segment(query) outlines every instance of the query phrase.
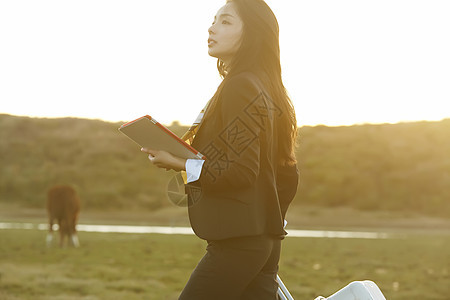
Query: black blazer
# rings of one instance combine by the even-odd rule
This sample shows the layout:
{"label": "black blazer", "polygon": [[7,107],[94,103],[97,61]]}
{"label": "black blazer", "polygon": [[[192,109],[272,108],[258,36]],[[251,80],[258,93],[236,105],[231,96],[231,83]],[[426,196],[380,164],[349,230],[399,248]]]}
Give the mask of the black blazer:
{"label": "black blazer", "polygon": [[277,130],[280,116],[284,113],[270,98],[258,78],[251,73],[246,72],[227,79],[215,107],[214,112],[209,114],[200,127],[194,140],[192,146],[206,156],[200,177],[197,181],[187,184],[186,189],[190,202],[189,215],[191,225],[196,235],[203,239],[214,240],[236,237],[266,234],[284,237],[285,233],[283,226],[286,211],[296,192],[298,181],[298,171],[296,166],[287,166],[281,165],[277,154],[278,144]]}

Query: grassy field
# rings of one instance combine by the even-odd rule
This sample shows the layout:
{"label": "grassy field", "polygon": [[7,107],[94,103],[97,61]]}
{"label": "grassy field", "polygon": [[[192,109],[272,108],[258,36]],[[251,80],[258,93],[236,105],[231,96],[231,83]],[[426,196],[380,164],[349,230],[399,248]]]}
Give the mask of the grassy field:
{"label": "grassy field", "polygon": [[[439,122],[427,122],[331,127],[300,127],[298,155],[300,174],[300,184],[296,199],[287,214],[288,229],[379,231],[394,234],[397,238],[382,240],[287,238],[284,243],[279,273],[296,299],[313,299],[319,295],[328,296],[352,281],[370,279],[378,284],[388,299],[450,299],[450,189],[450,141],[448,137],[450,118]],[[117,131],[119,124],[95,120],[26,118],[0,114],[0,207],[0,222],[46,223],[45,201],[47,188],[55,184],[69,183],[77,189],[82,201],[80,224],[107,224],[189,226],[186,209],[174,206],[166,197],[166,185],[173,174],[155,169],[136,146]],[[0,299],[176,299],[193,269],[205,251],[205,243],[194,236],[176,236],[80,232],[81,249],[45,248],[45,232],[34,230],[0,230]],[[171,126],[175,133],[181,135],[187,128]]]}
{"label": "grassy field", "polygon": [[[147,234],[90,233],[79,232],[81,248],[45,248],[45,231],[29,230],[0,230],[0,299],[31,299],[35,300],[68,299],[176,299],[197,262],[204,253],[205,243],[194,236]],[[402,238],[375,240],[347,239],[285,238],[279,274],[287,285],[295,299],[313,299],[319,295],[328,296],[352,281],[368,279],[375,281],[389,300],[402,299],[449,299],[450,267],[450,235],[441,234],[413,235]]]}

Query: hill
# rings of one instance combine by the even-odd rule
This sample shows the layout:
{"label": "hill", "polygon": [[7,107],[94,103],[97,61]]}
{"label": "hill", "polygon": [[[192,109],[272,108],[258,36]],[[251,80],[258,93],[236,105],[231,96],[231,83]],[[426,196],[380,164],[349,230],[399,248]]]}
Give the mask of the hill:
{"label": "hill", "polygon": [[[297,156],[300,173],[300,188],[292,205],[304,204],[334,207],[339,206],[373,210],[377,209],[411,211],[433,216],[450,217],[450,118],[437,122],[414,122],[410,123],[332,127],[319,126],[299,128]],[[122,124],[74,118],[48,119],[0,115],[0,202],[14,202],[29,207],[42,207],[46,196],[46,190],[54,184],[69,183],[79,191],[84,208],[108,210],[127,209],[138,209],[153,210],[172,205],[165,196],[166,185],[174,173],[156,169],[151,165],[146,156],[139,151],[139,147],[123,136],[117,129]],[[175,124],[170,129],[180,136],[188,128]]]}
{"label": "hill", "polygon": [[450,217],[450,118],[439,122],[417,122],[393,124],[363,125],[344,127],[329,127],[321,126],[300,128],[299,135],[298,161],[302,174],[300,184],[301,188],[298,195],[304,202],[332,206],[350,206],[362,209],[409,210],[434,215]]}

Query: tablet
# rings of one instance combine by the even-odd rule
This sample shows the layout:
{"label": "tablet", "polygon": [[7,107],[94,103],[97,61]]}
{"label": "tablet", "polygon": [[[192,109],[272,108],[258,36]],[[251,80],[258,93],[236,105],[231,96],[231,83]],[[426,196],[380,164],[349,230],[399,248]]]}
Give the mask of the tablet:
{"label": "tablet", "polygon": [[205,159],[205,156],[181,139],[166,127],[158,122],[149,115],[146,115],[137,119],[122,125],[118,130],[121,132],[140,146],[140,147],[155,150],[164,150],[176,156],[187,159]]}

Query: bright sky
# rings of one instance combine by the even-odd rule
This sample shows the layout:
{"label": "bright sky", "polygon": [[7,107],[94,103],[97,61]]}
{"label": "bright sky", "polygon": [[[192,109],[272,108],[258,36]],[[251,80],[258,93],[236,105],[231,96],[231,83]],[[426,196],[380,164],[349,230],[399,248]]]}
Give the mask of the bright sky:
{"label": "bright sky", "polygon": [[[166,125],[177,119],[183,124],[191,124],[200,110],[213,94],[220,81],[216,68],[216,60],[207,55],[207,31],[217,10],[224,4],[225,0],[168,0],[164,1],[134,0],[39,0],[6,0],[0,2],[0,113],[45,117],[60,117],[69,116],[117,121],[129,121],[147,113]],[[296,108],[299,125],[342,125],[420,120],[439,120],[450,116],[450,0],[308,0],[266,0],[277,16],[280,26],[280,43],[282,59],[283,79]]]}

